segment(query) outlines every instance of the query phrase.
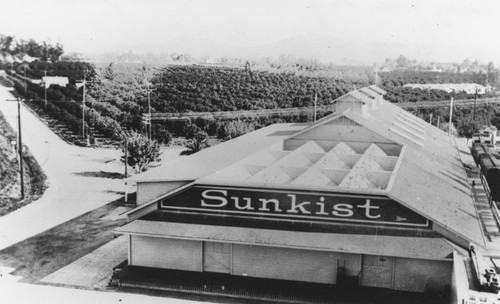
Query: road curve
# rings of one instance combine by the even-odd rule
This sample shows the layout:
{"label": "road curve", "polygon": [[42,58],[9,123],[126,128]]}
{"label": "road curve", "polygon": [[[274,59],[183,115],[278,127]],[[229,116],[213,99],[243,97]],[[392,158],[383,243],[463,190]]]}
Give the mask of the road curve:
{"label": "road curve", "polygon": [[[119,151],[111,149],[78,147],[68,144],[56,135],[29,110],[23,105],[21,109],[23,142],[29,149],[41,166],[48,179],[49,186],[42,197],[28,205],[0,218],[0,250],[103,205],[118,198],[124,190],[124,182],[116,177],[118,173],[123,173],[123,167],[119,158]],[[17,127],[17,103],[9,100],[15,99],[7,88],[0,86],[0,110],[15,131]]]}

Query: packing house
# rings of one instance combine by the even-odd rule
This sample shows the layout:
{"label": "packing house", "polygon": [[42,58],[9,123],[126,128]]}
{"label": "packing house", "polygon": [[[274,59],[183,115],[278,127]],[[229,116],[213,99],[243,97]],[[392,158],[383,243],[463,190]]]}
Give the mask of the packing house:
{"label": "packing house", "polygon": [[454,285],[454,263],[461,257],[466,257],[471,245],[482,249],[485,245],[484,236],[457,147],[447,133],[383,99],[384,91],[374,85],[347,94],[332,102],[333,114],[309,124],[275,124],[220,144],[131,178],[137,185],[137,206],[126,214],[128,222],[114,232],[128,237],[128,259],[126,268],[166,269],[198,273],[215,273],[235,277],[246,277],[336,285],[354,281],[356,285],[411,292],[450,291]]}

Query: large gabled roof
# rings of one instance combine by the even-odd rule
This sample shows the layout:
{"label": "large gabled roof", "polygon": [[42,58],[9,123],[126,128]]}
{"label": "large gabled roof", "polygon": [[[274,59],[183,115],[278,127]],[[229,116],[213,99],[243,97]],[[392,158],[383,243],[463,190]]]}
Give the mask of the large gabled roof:
{"label": "large gabled roof", "polygon": [[479,220],[457,149],[452,143],[452,139],[444,132],[419,118],[382,99],[365,112],[348,110],[342,113],[333,114],[309,126],[286,124],[266,128],[195,154],[169,166],[164,166],[140,176],[134,180],[141,181],[191,180],[196,183],[259,186],[263,188],[283,187],[365,193],[384,194],[450,231],[472,242],[484,244]]}
{"label": "large gabled roof", "polygon": [[[329,120],[325,120],[293,135],[282,142],[278,142],[227,167],[217,171],[201,179],[199,183],[223,183],[244,185],[263,188],[305,188],[326,191],[354,191],[366,193],[378,193],[386,191],[394,175],[396,166],[402,150],[402,145],[369,130],[340,114],[332,116]],[[345,128],[345,132],[332,132],[340,126]]]}
{"label": "large gabled roof", "polygon": [[384,100],[378,107],[372,110],[366,116],[350,111],[344,114],[357,122],[388,137],[405,144],[405,150],[393,184],[389,192],[389,196],[409,208],[473,242],[484,243],[479,218],[474,206],[465,171],[461,163],[458,151],[451,139],[446,133],[390,103]]}

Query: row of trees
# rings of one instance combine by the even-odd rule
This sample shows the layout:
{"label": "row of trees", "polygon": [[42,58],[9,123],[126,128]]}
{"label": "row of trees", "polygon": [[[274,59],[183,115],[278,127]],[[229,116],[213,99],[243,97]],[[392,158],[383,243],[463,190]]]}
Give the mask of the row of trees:
{"label": "row of trees", "polygon": [[[27,66],[26,72],[29,77],[38,78],[45,74],[70,77],[70,84],[65,87],[53,86],[47,90],[50,105],[48,111],[66,121],[76,129],[83,123],[80,118],[82,110],[86,112],[86,128],[91,127],[108,136],[120,135],[123,129],[145,130],[141,115],[148,112],[148,86],[152,112],[216,111],[247,110],[309,106],[313,104],[315,93],[318,97],[318,105],[326,104],[351,90],[371,84],[363,81],[351,82],[323,77],[312,77],[298,76],[288,73],[272,73],[268,71],[254,70],[252,65],[248,64],[241,68],[172,65],[161,68],[151,68],[141,64],[108,64],[98,67],[82,62],[59,62],[55,63],[33,62]],[[168,121],[154,123],[152,129],[153,137],[163,143],[169,143],[173,136],[183,136],[192,140],[192,146],[201,147],[205,136],[215,136],[223,140],[229,139],[273,123],[284,122],[304,122],[313,120],[310,114],[301,115],[270,115],[266,117],[219,120],[200,118],[189,120]],[[387,98],[393,102],[406,101],[448,100],[451,95],[443,91],[414,89],[401,87],[407,83],[479,82],[487,80],[484,75],[475,73],[439,73],[402,70],[380,74],[381,86],[388,91]],[[469,109],[456,110],[454,121],[464,135],[470,127],[472,114]],[[430,110],[414,110],[416,114],[427,120],[432,116],[447,120],[445,112],[437,108]],[[43,88],[35,84],[28,84],[28,92],[38,98],[43,97]],[[81,104],[84,89],[77,87],[77,82],[83,79],[88,80],[86,102],[83,109]],[[488,124],[490,117],[486,115],[483,123]],[[455,98],[473,97],[455,95]],[[321,113],[320,117],[329,113]],[[72,118],[75,123],[69,123]]]}
{"label": "row of trees", "polygon": [[[447,100],[453,97],[457,99],[475,98],[474,94],[468,94],[464,92],[455,92],[449,93],[442,90],[428,90],[414,89],[403,86],[407,84],[431,84],[454,83],[473,83],[480,84],[485,86],[492,83],[489,81],[495,78],[492,75],[498,74],[498,70],[490,75],[482,73],[465,73],[437,72],[408,70],[397,70],[389,72],[383,72],[379,74],[380,78],[379,85],[388,92],[385,98],[392,102],[407,102],[430,101]],[[494,87],[493,92],[488,94],[494,94],[499,87]]]}
{"label": "row of trees", "polygon": [[318,105],[325,104],[358,87],[368,84],[348,82],[329,78],[296,76],[289,74],[260,71],[253,71],[247,68],[246,69],[198,66],[169,66],[159,71],[152,80],[155,91],[152,97],[152,105],[157,112],[211,111],[252,110],[261,109],[313,106],[314,97],[317,93]]}
{"label": "row of trees", "polygon": [[[88,130],[89,126],[93,126],[109,137],[116,136],[116,139],[120,139],[125,143],[122,147],[123,156],[122,161],[133,168],[136,173],[145,171],[151,162],[160,161],[159,157],[161,152],[161,146],[158,141],[150,139],[142,133],[133,131],[128,134],[124,133],[116,121],[108,117],[103,117],[93,109],[85,107],[86,115],[93,124],[88,124],[83,122],[80,116],[82,110],[81,105],[70,98],[72,94],[68,94],[72,87],[66,88],[55,86],[48,89],[49,102],[45,105],[41,105],[40,91],[44,91],[41,87],[27,81],[25,89],[25,83],[13,77],[14,82],[10,82],[19,94],[23,95],[26,99],[25,103],[33,109],[41,114],[46,114],[62,123],[71,131],[76,134],[81,134],[82,130],[82,124]],[[200,149],[204,146],[197,146],[186,151],[197,151],[196,148]]]}
{"label": "row of trees", "polygon": [[[246,109],[253,110],[267,108],[311,106],[317,91],[319,105],[324,104],[356,88],[370,84],[361,82],[353,83],[327,78],[297,76],[244,69],[198,66],[170,66],[160,69],[155,69],[140,65],[107,64],[96,69],[89,64],[73,62],[69,63],[60,62],[55,64],[39,63],[31,63],[26,73],[32,77],[38,77],[47,70],[54,74],[67,75],[74,84],[80,77],[90,81],[87,85],[86,107],[89,112],[87,123],[101,132],[107,135],[115,134],[121,128],[137,130],[143,130],[142,114],[148,112],[147,88],[150,84],[150,100],[152,112],[217,111],[225,111]],[[204,132],[211,136],[225,139],[277,122],[304,122],[313,120],[311,115],[274,115],[269,117],[249,118],[240,118],[236,121],[221,121],[200,118],[191,120],[156,122],[152,128],[153,136],[161,142],[168,143],[173,135],[186,137],[192,139],[197,132]],[[401,87],[407,83],[474,82],[481,82],[481,75],[472,73],[444,73],[409,71],[395,71],[380,74],[381,86],[388,91],[386,98],[392,102],[409,101],[413,102],[449,99],[453,95],[439,90],[422,90]],[[78,117],[81,112],[82,89],[72,84],[64,88],[55,86],[48,90],[49,99],[64,102],[54,103]],[[454,98],[469,98],[474,97],[463,93],[455,93]]]}
{"label": "row of trees", "polygon": [[64,52],[63,45],[60,43],[52,44],[48,42],[44,41],[40,43],[32,39],[26,40],[21,39],[19,40],[14,37],[16,36],[11,36],[0,34],[0,52],[4,54],[17,55],[22,54],[26,54],[32,57],[35,57],[43,61],[49,61],[54,62],[58,61],[60,57]]}

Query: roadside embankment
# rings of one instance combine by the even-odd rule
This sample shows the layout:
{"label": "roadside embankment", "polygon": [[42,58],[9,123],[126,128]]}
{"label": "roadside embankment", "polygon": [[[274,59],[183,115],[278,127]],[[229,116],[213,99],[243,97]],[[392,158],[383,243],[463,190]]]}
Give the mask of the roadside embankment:
{"label": "roadside embankment", "polygon": [[23,146],[23,162],[25,198],[21,199],[21,187],[19,169],[19,158],[16,149],[17,136],[8,123],[2,113],[0,113],[0,216],[7,214],[28,204],[34,200],[38,199],[43,193],[46,188],[46,176],[37,162],[31,154],[27,147]]}

